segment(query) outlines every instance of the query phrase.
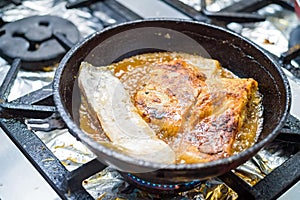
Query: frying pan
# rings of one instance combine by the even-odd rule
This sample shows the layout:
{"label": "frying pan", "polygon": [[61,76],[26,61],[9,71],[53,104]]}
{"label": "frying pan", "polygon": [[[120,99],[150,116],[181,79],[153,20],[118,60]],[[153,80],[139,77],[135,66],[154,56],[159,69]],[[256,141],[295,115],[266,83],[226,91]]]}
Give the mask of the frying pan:
{"label": "frying pan", "polygon": [[[287,78],[277,63],[255,44],[236,34],[221,28],[203,23],[174,19],[148,19],[125,23],[114,26],[92,35],[76,45],[65,55],[58,68],[54,80],[54,101],[61,116],[70,131],[77,139],[81,141],[96,154],[98,160],[105,165],[111,165],[122,172],[130,172],[145,180],[160,183],[178,183],[188,181],[199,180],[217,176],[237,167],[255,155],[258,151],[275,138],[284,124],[290,109],[291,94]],[[219,60],[223,67],[227,68],[240,77],[251,77],[258,81],[259,89],[263,96],[263,104],[264,110],[263,115],[264,121],[261,133],[256,143],[248,149],[230,157],[206,163],[188,164],[175,164],[167,165],[138,160],[99,144],[79,128],[77,111],[78,107],[78,99],[76,79],[81,61],[87,61],[96,66],[106,65],[133,55],[154,51],[185,51],[189,53],[196,53]]]}

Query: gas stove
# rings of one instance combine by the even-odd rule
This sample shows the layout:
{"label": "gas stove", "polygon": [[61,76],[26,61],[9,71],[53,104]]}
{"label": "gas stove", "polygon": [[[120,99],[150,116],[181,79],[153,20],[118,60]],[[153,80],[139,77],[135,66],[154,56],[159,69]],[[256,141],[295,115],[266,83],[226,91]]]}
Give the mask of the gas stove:
{"label": "gas stove", "polygon": [[[54,0],[8,1],[0,4],[1,21],[0,34],[0,73],[5,75],[0,77],[0,137],[2,142],[0,148],[0,199],[158,199],[164,198],[173,199],[199,199],[222,198],[258,199],[295,198],[299,194],[300,122],[300,106],[298,100],[300,93],[300,72],[296,59],[291,61],[297,54],[288,49],[288,40],[292,31],[299,23],[295,14],[292,1],[230,0],[223,1],[165,0],[124,1],[120,0]],[[280,62],[284,61],[284,69],[288,77],[292,91],[292,107],[289,119],[276,140],[243,165],[219,177],[204,181],[184,182],[176,185],[154,183],[142,180],[129,173],[122,174],[110,167],[104,168],[90,151],[70,134],[56,113],[52,97],[51,84],[57,65],[66,52],[76,43],[89,35],[106,27],[128,21],[146,18],[163,18],[186,19],[205,22],[226,28],[240,34],[261,46]],[[51,25],[56,28],[48,32]],[[13,45],[20,42],[21,46]],[[14,39],[8,43],[8,38]]]}

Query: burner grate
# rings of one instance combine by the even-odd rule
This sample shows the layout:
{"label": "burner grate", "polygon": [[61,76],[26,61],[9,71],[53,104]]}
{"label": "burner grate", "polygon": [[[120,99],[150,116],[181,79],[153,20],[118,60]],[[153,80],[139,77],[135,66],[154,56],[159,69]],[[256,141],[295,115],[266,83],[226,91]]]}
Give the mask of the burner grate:
{"label": "burner grate", "polygon": [[217,12],[212,12],[206,9],[206,0],[200,1],[200,11],[199,11],[188,5],[179,0],[162,0],[166,3],[195,20],[213,24],[224,27],[229,23],[234,22],[242,23],[255,22],[260,22],[265,20],[266,18],[256,13],[258,10],[271,4],[276,4],[286,9],[293,11],[294,7],[292,3],[282,0],[267,0],[269,1],[261,0],[244,0],[236,2],[229,6],[224,8]]}
{"label": "burner grate", "polygon": [[20,5],[22,2],[22,0],[2,0],[0,3],[0,7],[3,7],[9,4]]}
{"label": "burner grate", "polygon": [[294,7],[292,3],[282,0],[242,0],[227,7],[223,9],[222,8],[222,12],[255,12],[262,8],[267,6],[271,4],[276,4],[283,7],[284,8],[289,10],[294,11]]}
{"label": "burner grate", "polygon": [[14,59],[18,58],[22,60],[22,68],[29,70],[39,70],[45,67],[58,63],[67,50],[54,38],[54,34],[58,33],[63,34],[63,36],[74,44],[78,42],[80,38],[80,33],[74,24],[67,20],[59,17],[48,15],[43,16],[33,16],[21,19],[14,22],[7,23],[1,28],[0,32],[2,33],[0,37],[0,55],[10,63],[12,63]]}
{"label": "burner grate", "polygon": [[300,151],[299,151],[285,162],[257,183],[256,185],[252,186],[248,185],[247,183],[233,173],[232,171],[218,177],[222,180],[230,187],[235,191],[238,192],[239,196],[243,199],[276,199],[286,191],[292,186],[300,180],[300,167],[299,169],[300,161]]}
{"label": "burner grate", "polygon": [[179,0],[163,0],[163,1],[171,6],[176,9],[184,13],[190,17],[195,20],[213,24],[225,27],[228,23],[233,22],[245,23],[248,22],[257,22],[264,21],[265,19],[266,18],[255,13],[246,12],[246,11],[242,12],[235,10],[222,10],[218,12],[211,12],[206,9],[206,1],[204,0],[200,1],[200,11],[195,10],[194,8],[187,5]]}

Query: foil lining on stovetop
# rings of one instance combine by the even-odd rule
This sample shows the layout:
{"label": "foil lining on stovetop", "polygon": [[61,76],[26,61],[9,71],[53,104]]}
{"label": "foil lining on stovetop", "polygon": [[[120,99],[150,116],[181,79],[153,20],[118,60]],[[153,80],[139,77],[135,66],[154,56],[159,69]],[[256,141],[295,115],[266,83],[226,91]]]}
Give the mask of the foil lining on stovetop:
{"label": "foil lining on stovetop", "polygon": [[[60,0],[37,0],[33,1],[23,1],[21,6],[9,5],[0,9],[0,14],[4,21],[11,22],[28,16],[49,14],[64,17],[76,24],[83,38],[103,27],[96,18],[100,17],[102,21],[109,23],[115,23],[114,19],[101,12],[93,12],[92,10],[85,8],[69,10],[65,8],[66,1]],[[287,50],[287,37],[292,28],[296,26],[298,22],[294,14],[275,5],[271,5],[266,8],[259,11],[263,15],[268,16],[268,21],[259,23],[248,23],[243,26],[233,23],[229,25],[229,28],[239,33],[265,48],[276,55],[280,55],[283,51]],[[109,167],[104,170],[84,181],[83,185],[92,196],[96,199],[130,199],[134,198],[145,199],[160,199],[158,195],[150,194],[135,188],[126,183],[117,171]],[[293,146],[283,142],[277,141],[262,150],[252,159],[233,171],[250,184],[253,185],[290,157],[294,152]],[[93,159],[94,155],[83,145],[77,141],[69,133],[67,129],[48,132],[36,131],[36,134],[41,138],[70,172],[79,166]],[[181,193],[170,199],[237,199],[237,194],[228,187],[219,179],[215,178],[210,180],[205,181],[199,186],[193,190]],[[55,65],[48,72],[34,72],[20,71],[8,99],[12,100],[38,89],[48,84],[52,81],[55,70]],[[300,96],[300,81],[294,78],[291,74],[287,72],[292,88],[293,102],[296,102],[296,98]],[[222,1],[209,1],[208,10],[216,11],[227,5],[229,5],[236,0],[227,0],[220,3]],[[6,74],[10,66],[5,60],[0,59],[0,74]],[[300,106],[293,103],[291,113],[297,117],[300,117]],[[185,0],[184,2],[188,3],[200,10],[199,1]],[[0,82],[1,84],[5,76],[0,76]]]}

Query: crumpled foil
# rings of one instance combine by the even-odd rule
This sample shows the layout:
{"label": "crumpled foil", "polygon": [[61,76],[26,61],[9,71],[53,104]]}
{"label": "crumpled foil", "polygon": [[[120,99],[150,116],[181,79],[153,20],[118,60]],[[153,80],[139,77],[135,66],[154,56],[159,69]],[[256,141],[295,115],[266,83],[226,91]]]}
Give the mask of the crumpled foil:
{"label": "crumpled foil", "polygon": [[[83,38],[90,34],[103,28],[100,22],[115,23],[114,19],[102,12],[92,10],[87,8],[73,9],[65,9],[66,1],[60,0],[32,0],[30,1],[23,1],[22,5],[16,6],[12,4],[0,8],[0,14],[4,21],[11,22],[28,16],[49,14],[63,17],[73,22],[78,28]],[[288,49],[287,40],[289,32],[297,25],[298,21],[294,13],[289,11],[284,10],[279,6],[275,5],[271,5],[259,11],[259,13],[267,17],[268,21],[257,23],[252,23],[242,24],[232,23],[228,25],[228,28],[248,38],[276,55],[280,55],[284,51]],[[124,181],[123,177],[115,170],[108,166],[107,168],[84,181],[82,186],[96,199],[160,199],[163,197],[156,194],[151,194],[135,188]],[[254,185],[260,180],[274,169],[280,165],[297,151],[294,146],[282,141],[275,141],[266,147],[250,160],[233,171],[250,185]],[[95,158],[94,154],[70,134],[66,128],[62,130],[55,130],[50,132],[36,131],[35,132],[64,165],[70,171]],[[192,199],[196,200],[205,199],[237,199],[239,195],[217,178],[204,181],[197,187],[189,191],[183,192],[173,196],[167,198],[169,199]],[[13,86],[8,99],[10,101],[29,93],[51,83],[54,76],[56,65],[46,71],[30,72],[21,70]],[[294,78],[292,74],[286,71],[292,88],[293,100],[291,113],[300,119],[300,106],[296,104],[296,98],[300,96],[300,81]],[[207,10],[216,11],[237,1],[238,0],[227,0],[221,1],[209,0]],[[4,79],[5,75],[11,66],[5,60],[0,58],[0,77],[0,84]],[[185,3],[191,5],[200,11],[199,0],[181,0]]]}

